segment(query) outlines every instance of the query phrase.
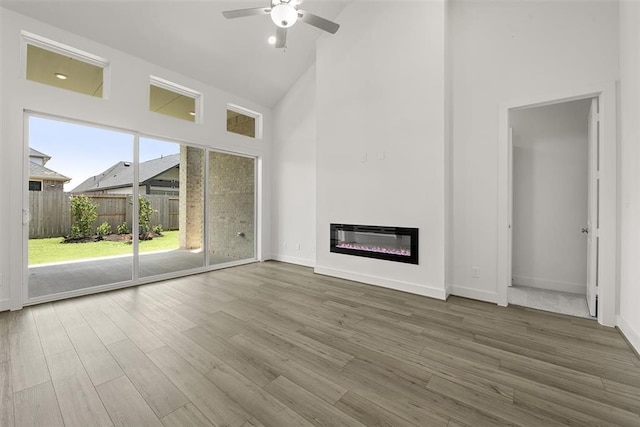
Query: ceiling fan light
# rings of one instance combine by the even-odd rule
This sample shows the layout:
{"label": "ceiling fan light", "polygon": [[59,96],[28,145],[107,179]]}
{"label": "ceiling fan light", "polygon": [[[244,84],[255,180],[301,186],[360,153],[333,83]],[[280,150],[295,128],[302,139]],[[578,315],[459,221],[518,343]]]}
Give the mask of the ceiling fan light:
{"label": "ceiling fan light", "polygon": [[273,7],[270,14],[273,21],[278,27],[284,28],[288,28],[294,25],[298,18],[298,13],[295,6],[291,5],[287,3],[281,3]]}

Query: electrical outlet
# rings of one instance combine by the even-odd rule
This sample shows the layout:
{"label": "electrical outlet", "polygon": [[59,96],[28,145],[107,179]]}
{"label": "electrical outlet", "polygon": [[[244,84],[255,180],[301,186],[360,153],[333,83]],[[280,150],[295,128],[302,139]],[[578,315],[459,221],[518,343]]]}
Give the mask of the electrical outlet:
{"label": "electrical outlet", "polygon": [[479,278],[480,276],[479,272],[479,268],[477,267],[472,267],[472,277],[475,278]]}

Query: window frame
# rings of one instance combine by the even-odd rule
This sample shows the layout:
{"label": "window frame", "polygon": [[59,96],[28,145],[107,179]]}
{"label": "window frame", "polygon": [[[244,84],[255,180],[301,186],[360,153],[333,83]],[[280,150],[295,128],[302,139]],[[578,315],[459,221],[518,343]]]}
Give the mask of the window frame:
{"label": "window frame", "polygon": [[[102,68],[103,72],[102,79],[102,97],[94,97],[98,99],[109,99],[111,94],[111,69],[109,60],[99,56],[56,41],[47,38],[27,31],[21,31],[22,44],[21,48],[23,57],[21,61],[21,75],[26,81],[27,77],[27,50],[29,45],[37,47],[59,55],[70,57],[79,61]],[[35,81],[38,83],[54,87],[45,83]],[[68,89],[72,92],[82,93]]]}
{"label": "window frame", "polygon": [[[28,182],[28,191],[33,191],[42,192],[43,190],[43,180],[31,179],[29,179]],[[39,185],[40,189],[36,190],[32,190],[31,188],[31,184],[33,183],[39,183]]]}
{"label": "window frame", "polygon": [[[154,86],[194,99],[194,111],[195,115],[192,123],[199,124],[203,122],[203,97],[202,93],[195,90],[160,77],[154,75],[150,75],[149,82],[149,86]],[[169,117],[173,117],[188,122],[190,122],[177,117],[169,115]],[[155,112],[150,109],[148,110],[158,114],[164,114]],[[149,87],[149,94],[151,89]],[[150,98],[149,103],[150,105]]]}
{"label": "window frame", "polygon": [[263,114],[254,111],[240,106],[236,104],[228,103],[227,106],[227,110],[224,112],[230,111],[250,117],[255,119],[255,137],[252,138],[244,135],[229,131],[225,122],[225,126],[224,128],[226,132],[257,140],[263,140]]}

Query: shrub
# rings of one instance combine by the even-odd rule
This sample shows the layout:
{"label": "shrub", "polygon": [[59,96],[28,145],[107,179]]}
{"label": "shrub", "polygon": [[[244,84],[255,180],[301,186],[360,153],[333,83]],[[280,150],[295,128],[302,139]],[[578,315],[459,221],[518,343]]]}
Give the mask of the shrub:
{"label": "shrub", "polygon": [[72,238],[78,238],[82,236],[82,234],[78,225],[75,224],[71,226],[71,230],[70,235]]}
{"label": "shrub", "polygon": [[123,222],[123,223],[117,226],[117,230],[118,234],[129,234],[129,230],[127,222]]}
{"label": "shrub", "polygon": [[156,234],[161,235],[163,231],[163,228],[161,224],[160,224],[153,226],[152,231]]}
{"label": "shrub", "polygon": [[150,230],[150,218],[153,213],[153,208],[152,210],[150,200],[143,196],[139,196],[139,233],[141,234],[145,233]]}
{"label": "shrub", "polygon": [[97,235],[101,237],[104,236],[110,235],[112,231],[109,223],[105,221],[101,225],[97,227],[96,232],[97,230]]}
{"label": "shrub", "polygon": [[76,238],[79,237],[90,237],[93,233],[92,223],[97,219],[97,204],[85,195],[72,196],[70,200],[71,207],[71,211],[74,221],[74,223],[71,228],[71,236]]}

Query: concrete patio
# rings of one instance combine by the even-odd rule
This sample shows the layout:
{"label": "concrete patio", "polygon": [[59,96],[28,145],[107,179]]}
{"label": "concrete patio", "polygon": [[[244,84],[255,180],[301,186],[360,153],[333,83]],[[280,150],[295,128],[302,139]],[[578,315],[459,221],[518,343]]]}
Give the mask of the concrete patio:
{"label": "concrete patio", "polygon": [[[29,298],[35,298],[54,294],[104,285],[131,281],[133,273],[133,255],[123,256],[43,265],[29,267],[28,274]],[[177,250],[140,254],[139,263],[139,277],[142,278],[204,267],[204,251]],[[210,256],[211,265],[232,261],[232,259],[215,256]]]}

